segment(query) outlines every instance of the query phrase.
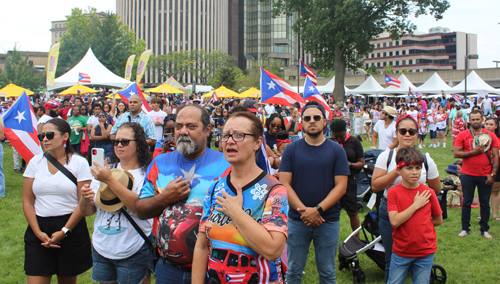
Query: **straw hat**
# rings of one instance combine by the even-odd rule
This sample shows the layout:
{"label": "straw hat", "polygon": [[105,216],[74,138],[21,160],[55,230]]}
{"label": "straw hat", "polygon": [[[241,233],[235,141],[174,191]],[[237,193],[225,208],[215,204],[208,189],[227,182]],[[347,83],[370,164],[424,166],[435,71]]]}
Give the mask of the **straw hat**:
{"label": "straw hat", "polygon": [[476,147],[485,146],[485,152],[490,148],[492,139],[491,136],[487,133],[480,133],[474,137],[473,146],[474,150]]}
{"label": "straw hat", "polygon": [[[117,211],[123,207],[124,205],[120,200],[113,192],[106,183],[101,182],[96,198],[96,203],[98,207],[107,212],[113,212]],[[111,169],[112,176],[121,184],[127,188],[127,189],[132,190],[134,182],[133,176],[128,172],[124,171],[120,169]]]}

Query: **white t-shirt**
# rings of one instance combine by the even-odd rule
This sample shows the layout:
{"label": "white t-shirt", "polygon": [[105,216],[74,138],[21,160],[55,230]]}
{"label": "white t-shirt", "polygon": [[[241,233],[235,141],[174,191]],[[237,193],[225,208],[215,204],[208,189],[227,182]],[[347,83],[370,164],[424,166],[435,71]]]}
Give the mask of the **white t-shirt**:
{"label": "white t-shirt", "polygon": [[396,123],[394,120],[387,128],[386,130],[385,125],[385,121],[383,120],[379,120],[375,125],[373,130],[378,133],[379,145],[378,149],[383,150],[387,149],[390,146],[394,143],[394,138],[396,138],[395,127]]}
{"label": "white t-shirt", "polygon": [[484,98],[482,101],[483,109],[492,109],[492,102],[491,98]]}
{"label": "white t-shirt", "polygon": [[410,110],[405,113],[407,114],[414,118],[416,122],[417,120],[418,122],[418,111],[416,110],[410,111]]}
{"label": "white t-shirt", "polygon": [[[440,129],[442,129],[446,128],[446,114],[436,114],[435,118],[436,122],[436,127]],[[441,121],[437,121],[440,119],[445,119]]]}
{"label": "white t-shirt", "polygon": [[422,135],[426,134],[426,123],[424,122],[420,122],[419,125],[419,134]]}
{"label": "white t-shirt", "polygon": [[[44,124],[50,120],[54,118],[49,115],[45,114],[42,116],[41,116],[38,122],[38,126],[40,124]],[[59,115],[58,118],[61,118]]]}
{"label": "white t-shirt", "polygon": [[[110,259],[123,259],[129,257],[137,252],[143,245],[145,241],[127,219],[120,210],[113,212],[108,212],[101,210],[97,205],[97,214],[94,223],[93,242],[93,246],[98,253],[104,257]],[[136,214],[126,209],[128,213],[136,223],[142,230],[146,236],[150,236],[152,229],[153,219],[142,220],[138,218]],[[144,182],[145,172],[141,169],[127,171],[134,177],[134,183],[132,191],[139,194]],[[92,180],[91,189],[96,193],[100,186],[100,181]],[[120,163],[116,168],[122,169]]]}
{"label": "white t-shirt", "polygon": [[148,115],[154,122],[158,121],[162,121],[162,125],[155,125],[155,128],[156,140],[159,141],[163,139],[163,122],[165,118],[165,117],[169,115],[165,112],[161,110],[157,112],[153,110],[149,112]]}
{"label": "white t-shirt", "polygon": [[433,114],[428,114],[427,117],[429,124],[429,129],[427,130],[432,131],[436,131],[437,127],[436,126],[435,119]]}
{"label": "white t-shirt", "polygon": [[[34,178],[32,190],[35,196],[35,201],[34,206],[36,215],[42,217],[62,216],[73,213],[79,202],[79,198],[76,185],[59,170],[54,176],[48,169],[48,161],[42,153],[33,157],[30,161],[23,176],[27,178]],[[73,155],[68,164],[63,165],[76,177],[78,182],[93,180],[88,163],[86,159],[77,155]]]}
{"label": "white t-shirt", "polygon": [[500,100],[497,100],[494,104],[496,108],[497,111],[500,111]]}
{"label": "white t-shirt", "polygon": [[265,110],[268,116],[269,115],[276,113],[275,107],[272,105],[265,105]]}
{"label": "white t-shirt", "polygon": [[[429,172],[428,176],[424,165],[422,165],[422,169],[420,178],[418,183],[426,184],[427,180],[431,180],[439,177],[439,173],[437,167],[435,163],[428,153],[425,153],[427,161]],[[377,159],[375,167],[383,170],[389,172],[396,168],[397,164],[396,163],[396,152],[393,153],[391,161],[387,169],[387,162],[391,149],[387,149],[387,150],[381,153]],[[402,183],[402,177],[398,176],[384,191],[384,196],[387,197],[387,190],[397,185]]]}
{"label": "white t-shirt", "polygon": [[87,125],[91,124],[93,128],[94,126],[99,125],[99,118],[93,115],[88,118]]}

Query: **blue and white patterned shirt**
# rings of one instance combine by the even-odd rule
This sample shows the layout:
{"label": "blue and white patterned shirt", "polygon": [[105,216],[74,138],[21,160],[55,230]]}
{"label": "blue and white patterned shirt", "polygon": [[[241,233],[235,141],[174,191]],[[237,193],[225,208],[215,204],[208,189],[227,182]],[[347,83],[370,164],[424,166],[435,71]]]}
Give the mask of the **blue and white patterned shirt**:
{"label": "blue and white patterned shirt", "polygon": [[138,115],[132,117],[130,111],[127,111],[120,116],[113,127],[110,134],[115,135],[119,127],[123,124],[129,122],[134,122],[140,124],[144,130],[146,135],[146,139],[156,140],[155,129],[154,121],[146,114],[141,111]]}

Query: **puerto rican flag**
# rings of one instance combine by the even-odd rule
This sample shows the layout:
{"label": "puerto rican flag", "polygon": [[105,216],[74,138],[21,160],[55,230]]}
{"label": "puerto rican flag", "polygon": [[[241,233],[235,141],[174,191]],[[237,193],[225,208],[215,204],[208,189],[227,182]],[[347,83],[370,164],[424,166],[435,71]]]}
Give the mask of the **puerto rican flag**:
{"label": "puerto rican flag", "polygon": [[214,103],[218,101],[219,98],[218,97],[216,93],[216,91],[214,91],[211,97],[212,97],[212,100]]}
{"label": "puerto rican flag", "polygon": [[245,278],[245,274],[243,273],[241,274],[230,274],[232,275],[226,274],[225,277],[226,283],[241,283],[243,282]]}
{"label": "puerto rican flag", "polygon": [[417,92],[416,94],[416,98],[420,98],[419,99],[423,98],[423,95],[421,93]]}
{"label": "puerto rican flag", "polygon": [[132,83],[132,84],[127,87],[127,88],[123,90],[118,92],[118,93],[123,101],[127,104],[129,103],[129,98],[134,95],[138,95],[141,99],[142,103],[142,111],[147,114],[151,111],[151,107],[149,105],[142,92],[136,83]]}
{"label": "puerto rican flag", "polygon": [[91,79],[90,75],[83,73],[79,72],[78,81],[78,83],[86,83],[90,84],[91,83]]}
{"label": "puerto rican flag", "polygon": [[305,102],[303,98],[291,88],[291,86],[282,79],[268,71],[262,68],[261,69],[260,87],[262,99],[262,103],[273,104],[278,104],[286,106],[290,106],[296,102],[298,102],[302,105],[305,105]]}
{"label": "puerto rican flag", "polygon": [[330,108],[326,102],[322,95],[317,89],[312,82],[308,76],[305,81],[304,88],[303,97],[305,101],[315,101],[319,103],[324,107],[325,111],[325,115],[331,120],[333,116],[333,112],[330,111]]}
{"label": "puerto rican flag", "polygon": [[316,73],[301,60],[300,63],[300,76],[305,76],[309,78],[314,86],[317,86],[317,82]]}
{"label": "puerto rican flag", "polygon": [[267,152],[265,136],[263,132],[263,142],[259,150],[257,150],[256,164],[264,171],[267,173],[271,173],[271,167]]}
{"label": "puerto rican flag", "polygon": [[399,88],[401,85],[401,81],[392,76],[385,74],[385,81],[387,85],[391,85]]}
{"label": "puerto rican flag", "polygon": [[24,160],[28,163],[34,155],[42,154],[42,150],[37,135],[37,120],[32,107],[25,92],[24,92],[3,117],[4,121],[4,132],[6,137],[11,143],[13,147],[17,150]]}
{"label": "puerto rican flag", "polygon": [[455,95],[454,93],[452,97],[456,100],[454,101],[460,102],[461,100],[459,96],[455,93]]}

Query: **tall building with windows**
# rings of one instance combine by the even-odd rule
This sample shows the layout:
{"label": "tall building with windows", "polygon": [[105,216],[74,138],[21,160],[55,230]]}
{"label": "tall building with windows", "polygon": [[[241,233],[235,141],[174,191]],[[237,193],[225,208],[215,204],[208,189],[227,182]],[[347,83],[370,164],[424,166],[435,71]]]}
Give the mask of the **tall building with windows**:
{"label": "tall building with windows", "polygon": [[[59,20],[57,21],[52,21],[51,24],[51,30],[50,28],[51,36],[51,46],[56,43],[60,42],[63,35],[66,34],[67,30],[68,30],[67,25],[67,20]],[[107,16],[107,12],[100,12],[96,14],[99,16],[99,17],[101,21]]]}
{"label": "tall building with windows", "polygon": [[[405,35],[398,40],[392,40],[387,33],[383,33],[377,39],[370,41],[374,48],[372,52],[364,60],[367,69],[374,64],[378,70],[383,72],[384,68],[389,65],[393,66],[396,73],[400,72],[404,69],[414,72],[436,71],[443,70],[465,70],[466,54],[477,54],[477,35],[460,32],[452,32],[447,28],[438,27],[436,28],[431,28],[427,34]],[[468,69],[477,69],[477,60],[471,59],[468,62]]]}
{"label": "tall building with windows", "polygon": [[[215,50],[228,51],[228,0],[219,0],[116,0],[116,13],[121,17],[121,21],[136,33],[136,37],[145,41],[149,50],[150,48],[155,56],[167,54],[172,51],[195,50],[204,50],[208,52]],[[150,82],[160,82],[166,78],[153,77],[145,80]],[[191,82],[191,77],[187,75],[184,81]]]}

